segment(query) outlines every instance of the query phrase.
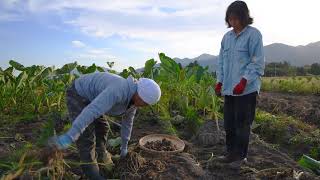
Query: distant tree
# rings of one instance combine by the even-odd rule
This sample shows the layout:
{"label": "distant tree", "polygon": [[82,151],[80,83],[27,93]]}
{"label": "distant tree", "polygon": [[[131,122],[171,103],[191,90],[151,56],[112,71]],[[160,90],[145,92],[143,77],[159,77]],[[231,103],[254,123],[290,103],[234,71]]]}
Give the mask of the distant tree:
{"label": "distant tree", "polygon": [[273,62],[266,65],[265,72],[265,76],[284,76],[295,75],[295,71],[292,68],[292,67],[289,62],[285,61],[283,62]]}
{"label": "distant tree", "polygon": [[188,63],[190,64],[186,66],[188,67],[194,67],[199,65],[198,61],[196,60],[194,62]]}
{"label": "distant tree", "polygon": [[296,70],[296,75],[298,76],[302,76],[306,75],[306,72],[304,67],[297,67]]}
{"label": "distant tree", "polygon": [[310,72],[311,74],[316,75],[320,75],[320,64],[318,63],[314,63],[311,65]]}

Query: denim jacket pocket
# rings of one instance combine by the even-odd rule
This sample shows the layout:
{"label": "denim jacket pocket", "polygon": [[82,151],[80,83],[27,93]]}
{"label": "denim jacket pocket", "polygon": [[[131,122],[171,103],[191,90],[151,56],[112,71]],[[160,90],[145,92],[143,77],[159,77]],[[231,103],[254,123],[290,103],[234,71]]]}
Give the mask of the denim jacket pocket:
{"label": "denim jacket pocket", "polygon": [[229,48],[225,48],[224,50],[223,48],[223,59],[224,61],[228,60],[230,51]]}
{"label": "denim jacket pocket", "polygon": [[237,57],[238,57],[241,64],[244,64],[248,62],[249,60],[249,52],[247,48],[237,48]]}

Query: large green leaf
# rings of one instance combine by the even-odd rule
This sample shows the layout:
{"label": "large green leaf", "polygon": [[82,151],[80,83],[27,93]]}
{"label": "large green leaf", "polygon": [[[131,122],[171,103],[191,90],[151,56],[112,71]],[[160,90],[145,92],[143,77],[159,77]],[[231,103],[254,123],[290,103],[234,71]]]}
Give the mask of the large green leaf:
{"label": "large green leaf", "polygon": [[205,71],[205,69],[200,66],[197,67],[196,78],[196,80],[198,83],[203,76]]}
{"label": "large green leaf", "polygon": [[16,80],[16,90],[18,90],[22,85],[28,77],[27,73],[24,71],[20,73]]}
{"label": "large green leaf", "polygon": [[8,67],[8,68],[4,70],[4,73],[7,75],[11,74],[12,75],[14,68],[12,67]]}
{"label": "large green leaf", "polygon": [[151,59],[145,62],[145,64],[144,71],[142,76],[144,77],[153,78],[153,69],[157,62],[158,61],[153,60],[155,59]]}
{"label": "large green leaf", "polygon": [[13,60],[10,60],[9,63],[13,68],[20,71],[24,71],[25,67],[21,64]]}
{"label": "large green leaf", "polygon": [[320,175],[320,161],[318,161],[306,155],[303,155],[299,161],[298,162],[299,165],[305,168],[307,168],[311,170],[317,174]]}
{"label": "large green leaf", "polygon": [[79,65],[76,67],[79,73],[84,74],[86,73],[86,67],[84,66]]}
{"label": "large green leaf", "polygon": [[4,78],[8,84],[9,83],[11,82],[14,83],[15,78],[13,74],[13,72],[14,68],[12,67],[10,67],[8,68],[3,71],[4,77]]}
{"label": "large green leaf", "polygon": [[166,71],[170,73],[175,75],[177,78],[180,72],[180,68],[179,64],[174,61],[174,60],[167,56],[163,53],[160,53],[159,56],[161,62],[160,66]]}
{"label": "large green leaf", "polygon": [[50,73],[54,72],[53,71],[53,68],[52,67],[48,67],[42,71],[41,76],[43,78],[45,78],[50,75]]}
{"label": "large green leaf", "polygon": [[[5,82],[4,76],[4,72],[0,66],[0,82],[4,82],[3,83]],[[1,87],[1,86],[0,85],[0,87]]]}
{"label": "large green leaf", "polygon": [[114,66],[115,62],[107,62],[108,67],[111,68]]}
{"label": "large green leaf", "polygon": [[129,68],[128,68],[130,72],[135,73],[137,73],[135,69],[134,68],[130,66]]}
{"label": "large green leaf", "polygon": [[88,67],[79,65],[75,68],[77,69],[79,73],[83,74],[87,74],[96,72],[98,70],[100,72],[105,72],[103,68],[98,66],[97,66],[93,63],[92,65]]}
{"label": "large green leaf", "polygon": [[72,63],[66,64],[61,68],[56,70],[56,73],[59,74],[67,74],[69,73],[77,67],[77,62]]}
{"label": "large green leaf", "polygon": [[105,72],[104,68],[99,66],[97,66],[97,70],[100,72]]}
{"label": "large green leaf", "polygon": [[129,75],[129,71],[127,69],[123,69],[123,70],[119,75],[123,77],[123,78],[127,78]]}
{"label": "large green leaf", "polygon": [[129,75],[133,76],[135,78],[140,78],[140,74],[137,72],[136,71],[133,67],[130,66],[128,69],[129,71]]}
{"label": "large green leaf", "polygon": [[[43,66],[30,66],[32,67],[27,67],[25,71],[28,75],[29,82],[35,82],[37,84],[40,79],[44,78],[48,75],[51,69],[53,71],[51,68],[46,68]],[[48,74],[46,74],[47,72]]]}
{"label": "large green leaf", "polygon": [[26,69],[25,70],[27,73],[29,77],[31,77],[35,76],[36,72],[39,71],[40,71],[40,66],[33,65],[29,67],[24,68]]}
{"label": "large green leaf", "polygon": [[87,68],[85,74],[87,74],[95,72],[97,69],[96,65],[94,64],[93,64]]}

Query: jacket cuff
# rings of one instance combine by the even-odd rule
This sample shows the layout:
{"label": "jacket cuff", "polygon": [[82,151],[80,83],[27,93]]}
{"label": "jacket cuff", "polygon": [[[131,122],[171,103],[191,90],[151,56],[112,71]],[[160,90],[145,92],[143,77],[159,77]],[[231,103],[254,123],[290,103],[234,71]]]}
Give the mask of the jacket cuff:
{"label": "jacket cuff", "polygon": [[80,135],[79,131],[75,128],[71,128],[71,130],[70,128],[66,134],[68,136],[72,139],[73,143],[74,142],[78,139]]}

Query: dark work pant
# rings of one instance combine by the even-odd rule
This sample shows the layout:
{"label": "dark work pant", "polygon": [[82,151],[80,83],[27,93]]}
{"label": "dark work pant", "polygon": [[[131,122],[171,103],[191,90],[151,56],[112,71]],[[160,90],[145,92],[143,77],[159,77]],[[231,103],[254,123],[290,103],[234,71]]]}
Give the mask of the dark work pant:
{"label": "dark work pant", "polygon": [[226,144],[227,152],[231,155],[238,156],[236,157],[246,158],[247,156],[251,126],[253,121],[255,117],[256,102],[257,92],[255,92],[250,94],[242,96],[224,96],[224,124],[226,135]]}
{"label": "dark work pant", "polygon": [[[100,180],[101,179],[106,179],[99,175],[99,167],[96,163],[98,162],[103,163],[103,160],[105,160],[107,155],[106,150],[107,137],[109,128],[108,122],[101,117],[97,119],[87,127],[76,142],[77,147],[79,152],[80,158],[81,163],[86,163],[81,166],[82,170],[86,176],[90,179]],[[73,82],[71,87],[67,89],[66,95],[67,105],[70,117],[73,122],[81,112],[90,102],[86,99],[80,96],[76,91],[75,87]]]}

